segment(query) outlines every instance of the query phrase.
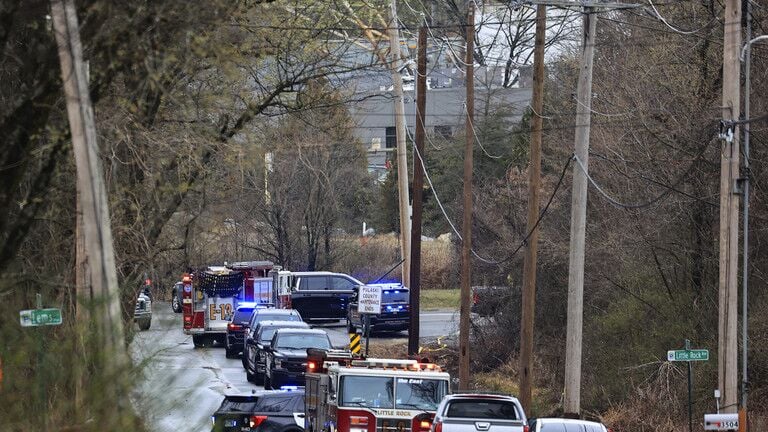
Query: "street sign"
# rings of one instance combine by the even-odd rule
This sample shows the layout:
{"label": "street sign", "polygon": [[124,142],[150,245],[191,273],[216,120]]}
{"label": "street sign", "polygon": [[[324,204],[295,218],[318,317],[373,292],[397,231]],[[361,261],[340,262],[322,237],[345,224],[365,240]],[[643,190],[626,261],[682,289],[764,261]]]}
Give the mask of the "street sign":
{"label": "street sign", "polygon": [[363,285],[359,287],[358,298],[358,312],[361,314],[380,314],[381,310],[382,296],[382,287],[375,285]]}
{"label": "street sign", "polygon": [[705,349],[690,349],[686,350],[669,350],[667,354],[668,361],[705,361],[709,360],[709,351]]}
{"label": "street sign", "polygon": [[714,430],[718,431],[739,430],[739,423],[738,414],[734,413],[732,414],[705,414],[704,419],[704,430]]}
{"label": "street sign", "polygon": [[49,325],[58,325],[62,324],[62,317],[61,310],[57,308],[50,308],[46,309],[20,310],[20,320],[21,326],[26,327]]}

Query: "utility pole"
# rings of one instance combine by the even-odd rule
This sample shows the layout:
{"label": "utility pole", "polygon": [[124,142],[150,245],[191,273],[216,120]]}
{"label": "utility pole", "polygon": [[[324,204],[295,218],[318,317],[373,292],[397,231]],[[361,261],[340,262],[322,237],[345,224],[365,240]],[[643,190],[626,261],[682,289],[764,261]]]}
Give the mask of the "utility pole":
{"label": "utility pole", "polygon": [[531,233],[526,248],[523,270],[523,283],[520,346],[520,400],[525,412],[531,412],[532,392],[533,347],[536,282],[538,235],[539,231],[536,225],[539,217],[539,194],[541,186],[541,155],[543,119],[544,72],[544,54],[546,23],[546,5],[537,5],[534,56],[534,64],[532,106],[533,110],[532,119],[529,168],[527,231]]}
{"label": "utility pole", "polygon": [[[51,0],[51,14],[57,43],[77,173],[78,208],[82,213],[82,221],[76,228],[78,236],[82,235],[82,243],[75,246],[82,254],[76,258],[76,276],[78,285],[87,283],[88,287],[78,287],[78,294],[88,293],[93,295],[88,298],[78,298],[79,302],[89,301],[95,313],[89,315],[92,321],[82,327],[91,331],[96,330],[98,343],[104,355],[99,359],[103,362],[98,367],[105,383],[111,383],[112,389],[106,389],[106,394],[118,395],[123,391],[121,377],[128,359],[125,349],[114,254],[106,189],[99,156],[95,123],[88,87],[88,81],[83,57],[75,6],[73,0]],[[99,414],[107,429],[122,429],[123,411],[128,408],[118,401],[116,412]]]}
{"label": "utility pole", "polygon": [[594,55],[597,17],[594,6],[584,7],[582,51],[576,99],[575,156],[583,170],[578,167],[573,170],[572,202],[571,215],[567,321],[565,371],[564,414],[574,416],[580,416],[580,401],[583,311],[583,294],[587,189],[588,153],[590,133],[593,60]]}
{"label": "utility pole", "polygon": [[724,411],[728,413],[737,413],[738,396],[737,387],[738,364],[737,339],[738,289],[738,244],[739,240],[738,225],[739,200],[735,189],[739,175],[739,147],[738,124],[740,113],[740,63],[739,54],[741,47],[741,0],[725,0],[723,63],[722,118],[728,127],[723,136],[721,152],[720,211],[719,259],[719,304],[718,343],[718,384]]}
{"label": "utility pole", "polygon": [[752,6],[751,1],[747,0],[746,9],[746,33],[745,38],[747,42],[744,64],[745,83],[744,88],[744,117],[747,121],[744,125],[744,158],[743,167],[744,171],[743,192],[743,221],[742,284],[743,289],[742,296],[742,370],[741,397],[739,415],[739,431],[744,432],[748,430],[747,402],[748,398],[748,312],[749,240],[749,224],[750,152],[750,108],[751,74]]}
{"label": "utility pole", "polygon": [[398,24],[396,4],[396,0],[391,0],[391,11],[392,19],[389,26],[390,48],[390,65],[392,72],[394,99],[394,108],[397,144],[397,163],[400,219],[400,237],[401,255],[403,260],[402,269],[402,281],[405,286],[410,286],[410,219],[408,183],[406,136],[406,128],[402,77],[400,73],[401,57]]}
{"label": "utility pole", "polygon": [[467,117],[465,130],[466,134],[466,140],[464,157],[463,212],[461,266],[460,317],[459,360],[459,390],[467,390],[469,386],[469,379],[470,357],[469,351],[471,260],[473,199],[472,194],[474,135],[473,131],[474,103],[474,61],[473,57],[474,43],[474,3],[470,0],[468,4],[468,10],[466,30],[466,50],[465,54],[466,62],[466,105]]}
{"label": "utility pole", "polygon": [[418,33],[416,96],[416,117],[415,144],[418,156],[414,158],[413,183],[413,208],[411,238],[410,296],[410,315],[408,352],[410,356],[418,355],[419,350],[420,324],[419,316],[420,310],[420,284],[421,250],[423,183],[424,168],[422,162],[424,156],[426,89],[426,78],[427,71],[426,64],[427,32],[426,25],[422,24]]}

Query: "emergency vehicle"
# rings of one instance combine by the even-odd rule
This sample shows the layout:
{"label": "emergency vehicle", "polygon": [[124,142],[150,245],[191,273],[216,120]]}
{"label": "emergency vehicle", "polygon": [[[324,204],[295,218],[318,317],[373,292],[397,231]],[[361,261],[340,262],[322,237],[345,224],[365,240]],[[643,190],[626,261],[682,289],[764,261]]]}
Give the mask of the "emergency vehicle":
{"label": "emergency vehicle", "polygon": [[449,392],[450,376],[435,364],[418,362],[414,360],[375,359],[353,359],[349,352],[308,349],[305,407],[305,431],[310,432],[428,432],[437,408],[444,396]]}
{"label": "emergency vehicle", "polygon": [[238,305],[248,303],[267,306],[274,305],[273,290],[273,278],[268,276],[274,266],[270,261],[253,261],[249,262],[240,262],[222,266],[212,266],[200,271],[184,274],[182,278],[182,298],[183,328],[185,334],[192,334],[194,347],[210,346],[215,341],[225,343],[227,325]]}

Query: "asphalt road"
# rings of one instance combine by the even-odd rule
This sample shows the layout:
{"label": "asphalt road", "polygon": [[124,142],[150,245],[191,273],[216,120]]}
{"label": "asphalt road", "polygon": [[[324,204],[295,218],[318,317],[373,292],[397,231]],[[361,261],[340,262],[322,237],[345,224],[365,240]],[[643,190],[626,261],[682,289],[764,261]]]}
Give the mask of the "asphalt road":
{"label": "asphalt road", "polygon": [[[211,427],[210,416],[219,406],[225,394],[247,392],[263,388],[247,382],[240,359],[226,359],[223,348],[195,349],[190,336],[184,335],[182,331],[181,314],[174,314],[167,303],[157,302],[153,304],[152,326],[148,331],[138,332],[131,346],[131,352],[139,369],[136,376],[137,386],[131,397],[135,405],[145,418],[151,431],[160,432],[181,430],[190,431],[209,431]],[[458,313],[447,311],[437,312],[425,312],[421,314],[420,337],[427,340],[456,333],[458,326]],[[334,346],[347,346],[348,336],[344,323],[319,325],[327,331]],[[388,339],[406,338],[407,333],[376,335]]]}

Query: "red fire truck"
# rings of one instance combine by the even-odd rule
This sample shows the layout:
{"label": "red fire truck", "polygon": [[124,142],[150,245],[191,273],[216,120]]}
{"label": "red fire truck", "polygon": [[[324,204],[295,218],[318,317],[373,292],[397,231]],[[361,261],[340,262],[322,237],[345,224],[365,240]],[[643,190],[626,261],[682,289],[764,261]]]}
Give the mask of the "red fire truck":
{"label": "red fire truck", "polygon": [[214,341],[224,342],[228,322],[238,305],[249,303],[256,305],[274,305],[273,290],[273,278],[268,276],[274,265],[268,261],[250,261],[209,267],[203,270],[182,275],[182,306],[184,334],[192,334],[195,347],[211,346]]}
{"label": "red fire truck", "polygon": [[414,360],[377,359],[370,358],[363,360],[353,359],[350,354],[340,351],[310,350],[307,362],[305,412],[305,431],[310,432],[428,432],[436,410],[443,397],[449,392],[450,376],[436,365],[429,363],[420,363]]}

